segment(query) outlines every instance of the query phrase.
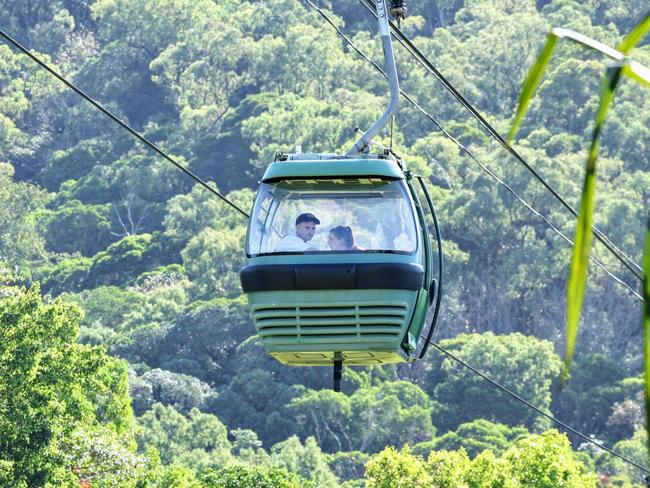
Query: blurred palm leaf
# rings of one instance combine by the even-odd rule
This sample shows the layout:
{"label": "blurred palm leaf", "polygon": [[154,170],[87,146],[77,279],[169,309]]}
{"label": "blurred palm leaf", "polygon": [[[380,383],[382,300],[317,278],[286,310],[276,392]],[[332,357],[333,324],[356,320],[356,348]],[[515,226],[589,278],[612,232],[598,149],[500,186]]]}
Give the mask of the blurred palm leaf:
{"label": "blurred palm leaf", "polygon": [[650,29],[650,11],[648,11],[643,19],[628,35],[618,47],[618,50],[623,53],[628,54],[638,43],[645,35]]}
{"label": "blurred palm leaf", "polygon": [[[650,426],[650,335],[650,216],[647,223],[646,236],[643,257],[643,270],[644,274],[643,293],[644,300],[643,313],[644,345],[644,360],[645,382],[646,404],[646,426]],[[648,441],[650,448],[650,437]]]}
{"label": "blurred palm leaf", "polygon": [[577,335],[585,288],[592,237],[592,219],[594,206],[596,178],[596,165],[600,143],[600,135],[610,106],[613,100],[616,87],[620,80],[623,69],[622,67],[612,67],[607,69],[607,73],[601,87],[600,100],[586,166],[580,205],[580,209],[577,221],[567,289],[567,305],[566,348],[562,382],[567,378],[573,355]]}
{"label": "blurred palm leaf", "polygon": [[636,62],[632,61],[630,63],[623,66],[623,74],[633,80],[645,86],[650,87],[650,69]]}
{"label": "blurred palm leaf", "polygon": [[516,115],[508,135],[508,143],[512,142],[518,131],[530,101],[533,97],[552,54],[557,43],[558,38],[555,34],[551,33],[548,38],[535,64],[529,72],[522,89],[519,99]]}
{"label": "blurred palm leaf", "polygon": [[[578,219],[576,226],[574,245],[567,288],[567,310],[566,343],[564,365],[561,383],[567,378],[572,359],[576,341],[582,307],[588,268],[588,262],[591,244],[592,230],[591,224],[594,205],[596,169],[596,162],[598,157],[600,136],[609,108],[613,100],[616,87],[623,75],[646,86],[650,86],[650,69],[637,63],[625,60],[608,68],[601,87],[600,101],[588,156]],[[646,375],[650,375],[649,368]]]}
{"label": "blurred palm leaf", "polygon": [[530,101],[534,95],[543,74],[550,60],[552,54],[559,39],[569,39],[591,49],[598,51],[615,60],[620,61],[624,59],[625,55],[621,52],[611,48],[606,45],[581,34],[577,32],[566,29],[556,28],[549,33],[547,40],[534,65],[529,72],[522,88],[514,121],[508,135],[508,142],[512,142],[518,131]]}
{"label": "blurred palm leaf", "polygon": [[[553,29],[526,79],[520,96],[517,111],[508,137],[509,143],[513,140],[520,128],[524,115],[541,79],[559,39],[568,39],[605,55],[616,62],[608,68],[601,87],[600,100],[587,161],[579,214],[576,225],[575,238],[567,288],[567,317],[565,358],[561,382],[566,378],[572,361],[579,325],[588,270],[588,262],[592,237],[592,219],[595,199],[596,165],[598,157],[601,132],[617,86],[623,76],[650,87],[650,69],[628,58],[629,53],[650,29],[650,10],[641,21],[620,44],[616,50],[579,33],[565,29]],[[646,378],[650,378],[650,359],[646,359]],[[650,398],[650,382],[647,396]],[[650,354],[650,344],[646,347]],[[650,253],[646,245],[646,254]]]}

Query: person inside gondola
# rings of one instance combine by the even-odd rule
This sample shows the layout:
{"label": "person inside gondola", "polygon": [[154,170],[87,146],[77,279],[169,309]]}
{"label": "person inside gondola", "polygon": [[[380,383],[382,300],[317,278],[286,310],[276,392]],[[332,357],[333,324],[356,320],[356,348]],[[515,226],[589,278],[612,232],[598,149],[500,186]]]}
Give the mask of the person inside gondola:
{"label": "person inside gondola", "polygon": [[295,222],[295,233],[291,233],[284,236],[279,242],[275,249],[275,252],[300,252],[317,250],[317,249],[308,243],[313,239],[316,228],[316,225],[320,225],[320,220],[310,213],[302,213],[297,218]]}
{"label": "person inside gondola", "polygon": [[348,226],[340,226],[340,225],[332,228],[329,233],[328,240],[328,244],[332,251],[339,251],[362,250],[362,249],[355,245],[352,229]]}

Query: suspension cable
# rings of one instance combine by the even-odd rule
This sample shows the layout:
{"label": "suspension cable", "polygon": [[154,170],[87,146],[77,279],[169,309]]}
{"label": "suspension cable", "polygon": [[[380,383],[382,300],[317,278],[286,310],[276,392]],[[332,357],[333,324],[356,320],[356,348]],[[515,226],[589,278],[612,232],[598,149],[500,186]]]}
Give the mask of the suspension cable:
{"label": "suspension cable", "polygon": [[30,58],[64,84],[127,131],[136,138],[148,146],[165,159],[223,201],[242,215],[249,219],[249,214],[216,190],[210,186],[203,180],[188,169],[183,166],[156,145],[120,119],[98,102],[93,99],[74,84],[68,80],[6,33],[0,29],[0,35],[15,47]]}
{"label": "suspension cable", "polygon": [[[435,125],[442,134],[456,145],[462,153],[466,154],[471,159],[487,174],[510,193],[523,205],[532,213],[541,219],[547,226],[573,247],[573,241],[563,233],[555,226],[542,214],[529,204],[520,196],[503,180],[497,176],[475,156],[472,152],[453,136],[442,126],[440,122],[413,100],[411,96],[405,92],[400,87],[400,94],[415,108]],[[369,63],[379,72],[385,77],[388,77],[381,67],[356,46],[338,27],[327,14],[310,0],[305,0],[310,6],[320,14],[329,25],[333,27],[341,38],[363,59]],[[633,296],[642,301],[641,295],[629,285],[610,271],[606,265],[590,254],[590,260],[593,262],[618,284],[628,290]]]}
{"label": "suspension cable", "polygon": [[482,372],[473,367],[458,357],[435,342],[432,342],[431,345],[450,358],[498,389],[551,421],[566,430],[574,434],[587,442],[633,466],[646,474],[650,474],[650,470],[646,467],[639,464],[597,441],[544,411],[534,405],[527,400],[502,385]]}
{"label": "suspension cable", "polygon": [[[390,27],[396,39],[419,64],[440,81],[443,85],[499,144],[504,148],[538,180],[574,217],[579,216],[577,212],[540,173],[533,168],[499,133],[445,77],[393,22],[389,20]],[[593,234],[621,263],[641,281],[643,280],[641,268],[636,262],[622,251],[604,234],[596,227],[592,226]],[[376,15],[369,6],[369,0],[359,0],[364,7]]]}

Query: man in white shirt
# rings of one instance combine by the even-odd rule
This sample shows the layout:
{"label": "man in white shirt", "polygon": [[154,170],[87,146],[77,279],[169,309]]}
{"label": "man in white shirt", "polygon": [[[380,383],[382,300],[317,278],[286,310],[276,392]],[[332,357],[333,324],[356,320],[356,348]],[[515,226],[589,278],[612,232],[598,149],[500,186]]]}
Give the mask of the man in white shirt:
{"label": "man in white shirt", "polygon": [[295,233],[285,235],[280,241],[276,247],[274,252],[302,252],[316,249],[314,247],[309,245],[308,242],[313,238],[316,227],[320,222],[312,213],[303,213],[298,216],[295,223]]}

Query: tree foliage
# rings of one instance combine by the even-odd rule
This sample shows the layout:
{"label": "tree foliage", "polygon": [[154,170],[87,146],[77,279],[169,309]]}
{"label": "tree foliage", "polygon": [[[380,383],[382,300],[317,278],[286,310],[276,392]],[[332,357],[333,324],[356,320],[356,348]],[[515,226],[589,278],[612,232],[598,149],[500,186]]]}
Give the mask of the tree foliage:
{"label": "tree foliage", "polygon": [[395,445],[400,447],[406,444],[413,444],[431,439],[435,432],[431,419],[432,408],[430,399],[420,388],[407,382],[384,382],[377,386],[359,388],[350,396],[328,390],[308,391],[293,399],[290,406],[303,433],[314,435],[321,445],[331,451],[347,451],[376,452],[386,445]]}
{"label": "tree foliage", "polygon": [[[75,342],[81,313],[79,308],[59,302],[43,304],[37,286],[27,290],[18,289],[0,301],[0,366],[2,381],[0,385],[0,421],[3,474],[5,481],[11,480],[10,486],[40,486],[46,484],[71,487],[75,482],[74,469],[84,469],[83,461],[92,457],[108,472],[116,468],[111,461],[94,455],[91,450],[93,444],[112,443],[131,430],[132,416],[127,387],[125,363],[107,356],[102,348],[80,345]],[[78,438],[92,433],[97,439],[97,443],[77,442]],[[72,453],[68,449],[70,445],[76,446]]]}
{"label": "tree foliage", "polygon": [[524,438],[511,447],[499,458],[490,450],[485,450],[471,460],[464,449],[456,451],[433,451],[426,460],[413,455],[408,448],[398,451],[392,448],[388,448],[374,456],[366,465],[366,475],[369,486],[378,487],[407,486],[434,486],[444,488],[467,487],[504,487],[513,488],[522,486],[544,488],[568,486],[578,488],[597,486],[594,474],[587,474],[584,464],[576,458],[566,437],[551,429],[539,435],[531,435]]}
{"label": "tree foliage", "polygon": [[[551,387],[560,370],[560,360],[550,343],[518,334],[503,336],[487,333],[478,335],[461,335],[453,339],[444,341],[440,344],[465,362],[478,366],[481,371],[526,399],[539,408],[548,410],[551,400]],[[426,383],[437,403],[434,409],[435,425],[444,430],[454,430],[461,424],[480,418],[513,426],[524,425],[530,427],[543,426],[546,420],[541,418],[533,411],[502,392],[486,384],[483,379],[463,369],[449,358],[438,356],[431,360],[427,368]],[[526,378],[525,382],[509,383],[509,378]]]}
{"label": "tree foliage", "polygon": [[[343,393],[332,393],[329,368],[287,368],[264,353],[237,276],[244,261],[245,219],[149,150],[22,55],[3,45],[0,57],[0,298],[20,301],[31,294],[14,286],[40,284],[46,296],[30,316],[41,329],[20,335],[2,321],[7,359],[27,344],[59,353],[35,363],[15,358],[36,379],[17,384],[15,397],[29,406],[18,414],[45,413],[14,444],[21,449],[0,454],[0,485],[13,486],[17,465],[8,454],[41,461],[30,464],[61,486],[90,482],[93,486],[160,487],[247,486],[460,486],[553,486],[564,476],[568,486],[592,483],[558,436],[527,437],[548,427],[547,422],[432,349],[423,363],[344,369]],[[0,0],[0,26],[165,151],[247,212],[251,207],[257,183],[277,151],[346,152],[355,137],[355,126],[365,131],[383,110],[388,97],[386,81],[303,1],[287,0],[213,2],[209,0],[66,0],[14,2]],[[392,124],[375,138],[404,157],[409,169],[427,180],[442,225],[446,263],[443,305],[436,335],[444,347],[541,408],[642,462],[638,308],[634,296],[595,267],[584,307],[576,369],[561,393],[553,388],[559,369],[564,295],[570,245],[487,172],[492,172],[567,236],[573,225],[571,216],[481,129],[440,83],[397,50],[400,84],[446,131],[403,100]],[[454,85],[500,131],[507,129],[525,73],[550,26],[564,25],[616,46],[648,9],[642,0],[587,1],[411,0],[402,29]],[[568,45],[560,45],[523,122],[518,151],[573,205],[580,195],[580,173],[596,109],[600,64]],[[599,203],[593,222],[633,259],[640,260],[649,193],[650,103],[645,90],[623,83],[601,137]],[[356,0],[338,0],[319,4],[338,26],[375,61],[383,60],[375,22]],[[581,446],[580,459],[614,483],[641,482],[622,465]],[[606,252],[596,247],[593,255],[622,279],[633,283]],[[134,437],[124,381],[127,373],[140,433]],[[633,57],[648,66],[650,53],[647,37],[640,41]],[[0,378],[0,391],[13,392],[12,375]],[[108,359],[97,345],[130,364]],[[65,340],[47,341],[65,328]],[[43,424],[62,435],[49,438]],[[98,467],[71,472],[75,464]],[[481,160],[482,169],[459,143]],[[550,466],[552,455],[565,465]],[[8,425],[22,418],[5,416]]]}

